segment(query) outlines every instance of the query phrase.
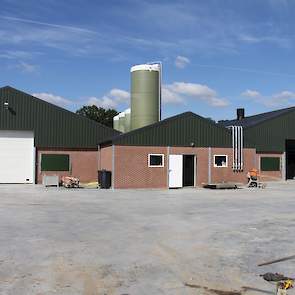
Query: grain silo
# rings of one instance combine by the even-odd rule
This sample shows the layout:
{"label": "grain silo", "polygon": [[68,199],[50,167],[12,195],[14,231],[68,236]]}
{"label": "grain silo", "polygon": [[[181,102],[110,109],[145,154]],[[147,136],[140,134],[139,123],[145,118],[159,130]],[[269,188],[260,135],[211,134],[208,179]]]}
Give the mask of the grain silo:
{"label": "grain silo", "polygon": [[119,116],[119,131],[124,132],[125,132],[125,112],[120,112],[118,116]]}
{"label": "grain silo", "polygon": [[117,115],[113,117],[113,128],[116,130],[120,131],[119,128],[119,115]]}
{"label": "grain silo", "polygon": [[161,118],[161,63],[155,63],[153,64],[144,64],[133,66],[131,69],[131,130],[135,129],[158,122]]}
{"label": "grain silo", "polygon": [[124,111],[125,115],[125,132],[129,132],[131,129],[131,109],[129,108]]}

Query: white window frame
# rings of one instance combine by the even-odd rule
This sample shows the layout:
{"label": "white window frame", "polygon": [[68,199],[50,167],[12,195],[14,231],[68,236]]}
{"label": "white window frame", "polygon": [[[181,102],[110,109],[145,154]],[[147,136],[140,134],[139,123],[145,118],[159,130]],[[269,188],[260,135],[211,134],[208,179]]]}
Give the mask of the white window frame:
{"label": "white window frame", "polygon": [[[214,163],[213,161],[214,164],[214,167],[217,168],[227,168],[228,166],[228,155],[220,154],[216,154],[218,155],[214,155],[213,159]],[[220,156],[222,157],[226,157],[226,164],[223,166],[219,166],[215,164],[215,158]]]}
{"label": "white window frame", "polygon": [[[148,167],[153,168],[163,168],[165,163],[165,155],[163,154],[148,154]],[[162,158],[162,165],[151,165],[150,162],[150,157],[153,156],[161,156]]]}

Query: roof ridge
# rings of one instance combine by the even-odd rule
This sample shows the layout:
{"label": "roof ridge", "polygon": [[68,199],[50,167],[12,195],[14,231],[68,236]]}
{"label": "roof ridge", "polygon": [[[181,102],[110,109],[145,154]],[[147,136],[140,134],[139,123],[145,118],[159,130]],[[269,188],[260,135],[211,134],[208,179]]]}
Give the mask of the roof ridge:
{"label": "roof ridge", "polygon": [[23,91],[7,85],[8,86],[1,87],[0,89],[7,89],[20,93],[24,94],[44,104],[51,105],[49,106],[54,107],[59,110],[65,112],[70,113],[71,115],[79,117],[79,118],[83,118],[83,120],[87,120],[92,123],[90,124],[97,125],[100,127],[111,130],[115,132],[120,132],[112,128],[102,124],[96,121],[90,119],[86,117],[75,113],[71,111],[59,106],[41,99],[37,97]]}
{"label": "roof ridge", "polygon": [[[245,116],[244,119],[247,119],[259,116],[261,116],[269,114],[278,112],[283,111],[291,110],[295,109],[295,106],[291,106],[293,107],[290,107],[279,109],[274,110],[261,113],[256,114],[249,116]],[[233,121],[237,121],[237,119],[229,119],[225,120],[221,120],[221,122]]]}
{"label": "roof ridge", "polygon": [[295,110],[295,106],[291,107],[289,107],[266,112],[253,115],[244,117],[242,120],[239,120],[235,119],[219,121],[220,126],[230,126],[230,123],[234,125],[239,123],[240,125],[246,127],[244,128],[249,128],[255,126],[264,122],[284,115]]}
{"label": "roof ridge", "polygon": [[180,113],[175,115],[171,117],[169,117],[154,123],[137,129],[132,130],[128,132],[113,136],[108,139],[101,142],[99,143],[102,144],[111,141],[124,138],[131,135],[142,132],[144,130],[148,130],[160,125],[164,125],[171,122],[176,120],[182,117],[190,116],[191,117],[198,118],[205,121],[209,124],[217,128],[219,128],[225,130],[229,132],[229,130],[223,126],[221,126],[215,122],[211,120],[201,116],[191,111],[185,111],[187,112]]}

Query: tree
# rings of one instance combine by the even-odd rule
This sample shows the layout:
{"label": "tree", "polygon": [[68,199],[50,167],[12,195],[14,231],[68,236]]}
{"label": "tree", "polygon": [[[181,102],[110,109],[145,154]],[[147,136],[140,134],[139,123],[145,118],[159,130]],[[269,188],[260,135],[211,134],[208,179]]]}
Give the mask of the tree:
{"label": "tree", "polygon": [[105,109],[101,107],[98,108],[95,104],[91,106],[84,106],[76,111],[77,114],[84,116],[90,119],[100,123],[109,127],[113,127],[113,117],[117,115],[119,113],[114,109]]}

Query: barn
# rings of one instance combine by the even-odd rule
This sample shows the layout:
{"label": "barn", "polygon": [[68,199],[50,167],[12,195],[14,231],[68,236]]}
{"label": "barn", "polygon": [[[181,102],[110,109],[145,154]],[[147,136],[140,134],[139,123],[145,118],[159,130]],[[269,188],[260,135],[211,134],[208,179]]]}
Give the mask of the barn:
{"label": "barn", "polygon": [[294,179],[295,175],[295,107],[244,117],[244,109],[238,109],[236,120],[228,120],[217,123],[191,112],[184,113],[123,133],[44,101],[11,87],[6,86],[0,89],[0,183],[41,183],[44,175],[73,176],[80,178],[81,182],[97,181],[97,170],[111,171],[112,188],[176,188],[200,186],[204,183],[233,182],[246,183],[246,173],[253,168],[257,168],[263,180],[277,180]]}
{"label": "barn", "polygon": [[295,130],[294,126],[295,122],[295,107],[282,109],[246,117],[245,116],[245,110],[241,109],[237,114],[237,118],[234,120],[223,121],[221,124],[226,127],[235,126],[242,126],[244,133],[244,139],[255,146],[257,154],[257,165],[261,175],[268,180],[285,180],[294,179],[295,175]]}
{"label": "barn", "polygon": [[254,146],[246,142],[240,148],[241,154],[239,168],[236,162],[238,158],[233,156],[232,131],[219,125],[214,122],[191,112],[186,112],[124,134],[120,134],[100,143],[99,158],[99,168],[112,171],[112,182],[114,188],[171,188],[194,187],[207,183],[228,181],[243,183],[247,181],[245,172],[256,166],[256,151]]}
{"label": "barn", "polygon": [[0,88],[0,183],[41,183],[43,175],[71,175],[79,177],[82,182],[97,181],[98,159],[98,153],[97,151],[98,143],[107,138],[119,134],[119,132],[52,104],[46,102],[16,89],[8,86]]}

